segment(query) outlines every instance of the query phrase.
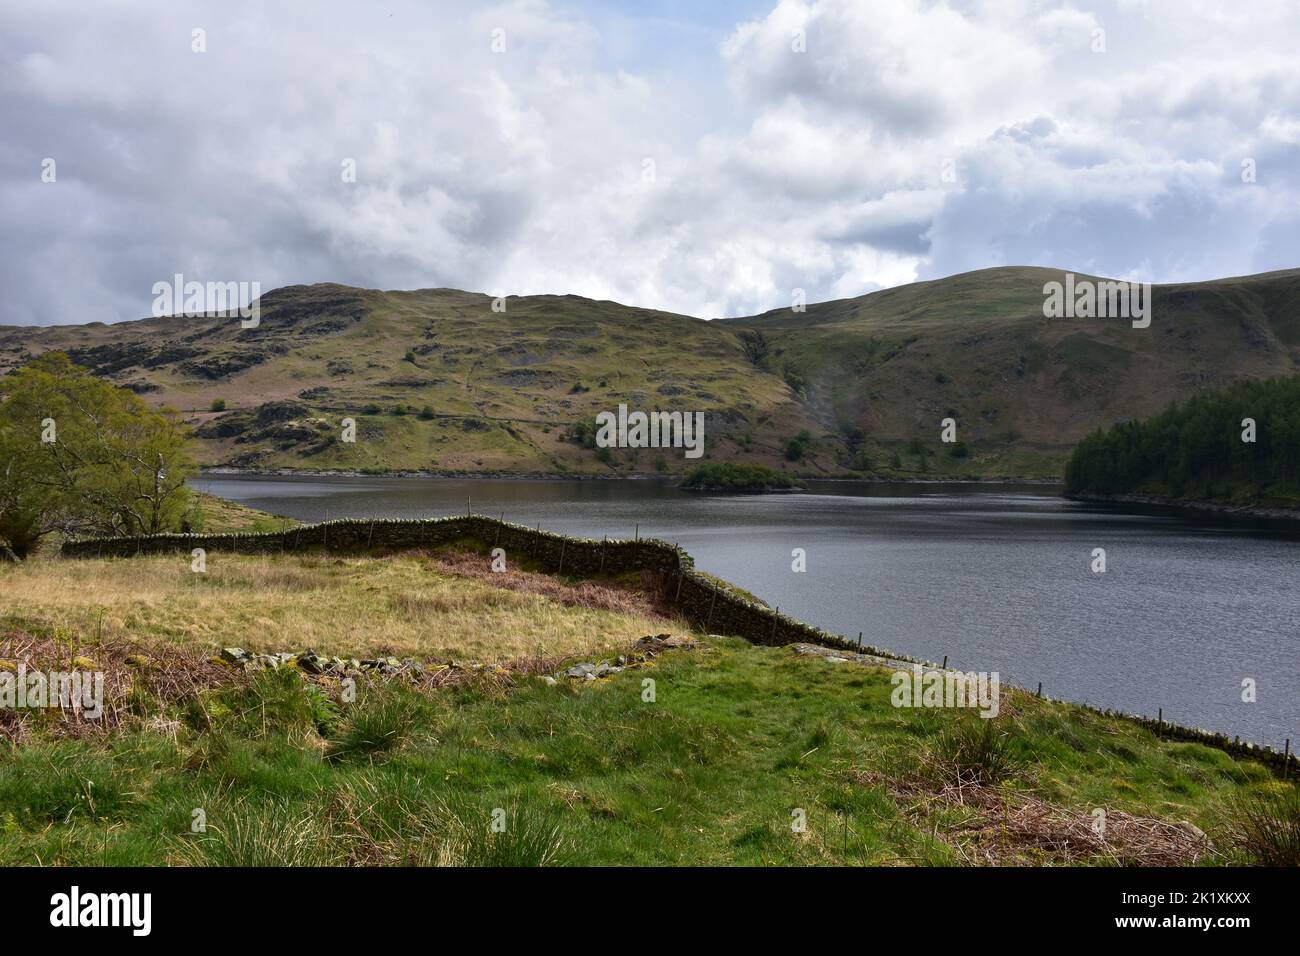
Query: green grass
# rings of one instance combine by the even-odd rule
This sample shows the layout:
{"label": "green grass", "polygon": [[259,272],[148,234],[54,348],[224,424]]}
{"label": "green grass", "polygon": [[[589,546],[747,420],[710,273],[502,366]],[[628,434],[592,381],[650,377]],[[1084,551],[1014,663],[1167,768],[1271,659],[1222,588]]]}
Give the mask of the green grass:
{"label": "green grass", "polygon": [[[1246,850],[1230,824],[1238,802],[1294,793],[1259,764],[1198,745],[1162,741],[1133,724],[1017,692],[1003,702],[1004,715],[987,724],[968,714],[891,707],[889,673],[711,637],[700,650],[668,653],[653,665],[580,686],[549,686],[531,679],[512,689],[458,689],[420,695],[394,685],[362,683],[357,702],[329,708],[309,699],[294,676],[266,675],[247,688],[225,688],[187,706],[167,735],[129,726],[116,738],[94,742],[40,740],[0,753],[0,863],[291,865],[342,864],[961,864],[960,812],[900,793],[893,785],[934,769],[982,767],[1000,794],[1029,794],[1084,815],[1098,808],[1197,824],[1219,848],[1211,862],[1241,861]],[[190,832],[196,809],[206,814],[207,832]],[[1047,862],[1042,852],[1026,848],[1022,862]],[[792,831],[795,810],[806,815],[806,832]],[[645,680],[654,680],[654,702],[644,701]]]}

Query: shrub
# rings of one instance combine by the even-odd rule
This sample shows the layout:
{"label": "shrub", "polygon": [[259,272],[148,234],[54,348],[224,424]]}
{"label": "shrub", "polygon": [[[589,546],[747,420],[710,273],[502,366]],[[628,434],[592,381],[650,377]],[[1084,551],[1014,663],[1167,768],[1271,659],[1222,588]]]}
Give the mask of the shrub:
{"label": "shrub", "polygon": [[741,347],[746,359],[758,368],[766,368],[770,347],[762,332],[745,332],[740,335]]}
{"label": "shrub", "polygon": [[563,433],[566,439],[583,447],[591,449],[596,447],[596,436],[600,430],[594,420],[574,423]]}
{"label": "shrub", "polygon": [[218,398],[213,400],[210,405],[210,410],[213,412],[220,412],[225,411],[227,407],[227,403],[225,399]]}
{"label": "shrub", "polygon": [[689,489],[732,491],[758,491],[774,489],[786,489],[798,487],[797,483],[787,474],[756,463],[732,462],[708,462],[692,468],[685,477],[682,487]]}

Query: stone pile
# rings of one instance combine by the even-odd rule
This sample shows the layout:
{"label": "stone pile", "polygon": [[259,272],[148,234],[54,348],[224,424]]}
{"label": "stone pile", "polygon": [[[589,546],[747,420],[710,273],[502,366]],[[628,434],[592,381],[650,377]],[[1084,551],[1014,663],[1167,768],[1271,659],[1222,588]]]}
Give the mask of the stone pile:
{"label": "stone pile", "polygon": [[643,666],[664,650],[691,649],[698,646],[698,641],[689,637],[679,637],[667,634],[641,637],[633,646],[631,656],[620,655],[612,661],[586,662],[574,664],[543,679],[550,684],[558,683],[557,678],[564,678],[581,681],[592,681],[617,674],[629,668]]}
{"label": "stone pile", "polygon": [[412,658],[401,659],[393,657],[367,659],[331,657],[322,656],[310,649],[299,653],[287,652],[255,654],[238,647],[227,647],[220,652],[220,660],[248,671],[255,671],[288,667],[295,667],[309,674],[345,677],[366,674],[377,674],[385,676],[408,674],[418,677],[424,674],[425,666]]}

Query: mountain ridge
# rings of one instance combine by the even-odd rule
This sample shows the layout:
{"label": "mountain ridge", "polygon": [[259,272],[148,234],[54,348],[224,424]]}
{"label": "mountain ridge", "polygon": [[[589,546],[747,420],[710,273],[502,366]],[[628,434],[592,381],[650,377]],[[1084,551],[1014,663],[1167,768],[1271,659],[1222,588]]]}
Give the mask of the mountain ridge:
{"label": "mountain ridge", "polygon": [[[111,324],[0,327],[0,373],[53,348],[154,403],[175,406],[196,430],[202,464],[271,469],[626,474],[678,473],[689,466],[679,450],[595,449],[582,425],[622,402],[633,408],[704,411],[707,460],[752,460],[809,477],[1059,477],[1073,444],[1095,428],[1155,413],[1171,402],[1237,381],[1294,373],[1300,365],[1300,269],[1152,287],[1153,326],[1145,331],[1113,319],[1048,319],[1043,316],[1043,284],[1067,273],[1043,267],[996,267],[753,316],[712,320],[561,293],[507,297],[497,313],[490,295],[448,288],[381,291],[324,282],[280,287],[262,295],[259,327],[244,330],[231,316],[153,317]],[[941,420],[955,418],[959,445],[940,442]],[[342,441],[341,419],[357,422],[357,442]],[[1076,272],[1078,280],[1110,281]]]}

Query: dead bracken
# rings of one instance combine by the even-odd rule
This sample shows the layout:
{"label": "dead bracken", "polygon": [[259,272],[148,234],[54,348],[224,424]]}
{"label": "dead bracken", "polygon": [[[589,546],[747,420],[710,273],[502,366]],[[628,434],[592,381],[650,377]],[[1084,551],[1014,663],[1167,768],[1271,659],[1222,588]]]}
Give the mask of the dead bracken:
{"label": "dead bracken", "polygon": [[[858,784],[884,786],[897,801],[910,821],[933,831],[972,865],[1008,865],[1049,862],[1056,864],[1100,863],[1133,866],[1191,866],[1214,851],[1204,832],[1190,823],[1165,821],[1106,808],[1102,828],[1094,811],[1071,810],[1048,802],[1031,793],[965,782],[937,785],[919,774],[891,777],[872,771],[855,770],[850,773]],[[945,828],[929,820],[937,808],[958,813],[958,821]]]}

